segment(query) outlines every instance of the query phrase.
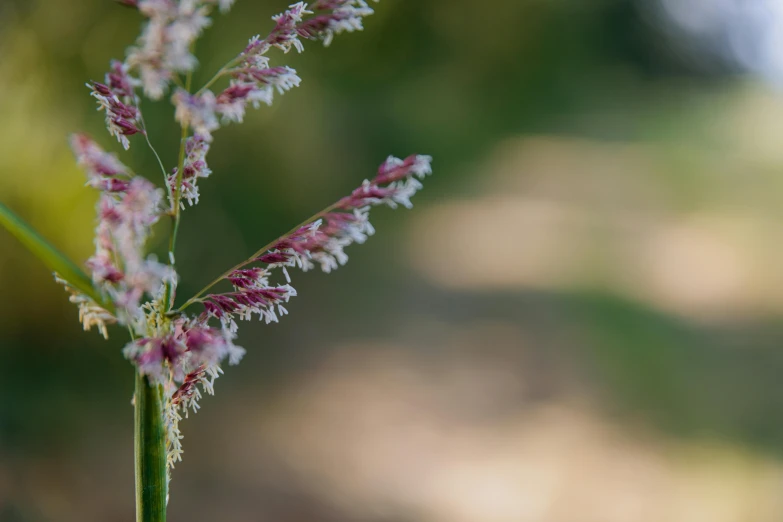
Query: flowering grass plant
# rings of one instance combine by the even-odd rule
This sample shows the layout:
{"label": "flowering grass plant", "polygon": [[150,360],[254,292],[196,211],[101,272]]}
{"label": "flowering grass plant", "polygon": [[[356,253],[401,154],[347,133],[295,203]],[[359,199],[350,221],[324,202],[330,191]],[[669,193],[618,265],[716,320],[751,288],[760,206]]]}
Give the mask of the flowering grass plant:
{"label": "flowering grass plant", "polygon": [[[354,243],[362,243],[375,232],[369,220],[370,209],[378,205],[411,207],[410,198],[422,187],[420,180],[432,172],[430,156],[389,157],[373,176],[345,197],[263,247],[177,306],[176,238],[183,212],[199,202],[205,181],[212,173],[206,159],[216,131],[223,125],[242,122],[247,109],[271,104],[276,96],[300,85],[301,79],[293,68],[271,64],[275,53],[302,52],[307,41],[320,41],[327,46],[337,34],[361,30],[363,19],[374,12],[364,0],[316,0],[310,5],[300,1],[272,18],[274,25],[267,37],[256,36],[202,87],[191,89],[191,74],[199,64],[194,54],[195,41],[210,24],[213,11],[228,12],[234,0],[118,0],[137,11],[143,20],[141,33],[123,61],[112,61],[103,81],[87,84],[105,118],[107,130],[125,150],[140,145],[152,148],[162,172],[162,188],[138,174],[86,134],[71,136],[71,147],[90,187],[99,192],[94,254],[85,262],[86,273],[69,261],[0,203],[0,222],[55,272],[56,279],[70,294],[85,330],[94,329],[108,339],[110,325],[119,325],[131,338],[121,353],[136,367],[136,387],[134,395],[137,521],[165,521],[171,471],[184,454],[179,422],[197,409],[202,393],[212,394],[223,364],[237,364],[246,352],[236,344],[238,322],[256,317],[268,324],[288,314],[286,304],[298,294],[292,284],[291,271],[318,268],[327,273],[346,263],[345,248]],[[150,140],[140,104],[143,95],[151,100],[170,99],[182,132],[177,165],[166,168]],[[161,261],[146,251],[153,226],[166,218],[172,221],[167,258]]]}

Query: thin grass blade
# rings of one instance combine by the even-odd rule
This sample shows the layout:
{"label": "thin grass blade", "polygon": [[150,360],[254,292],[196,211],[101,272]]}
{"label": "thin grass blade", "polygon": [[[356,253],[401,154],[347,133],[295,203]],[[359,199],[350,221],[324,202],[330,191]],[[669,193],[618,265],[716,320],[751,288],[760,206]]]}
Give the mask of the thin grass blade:
{"label": "thin grass blade", "polygon": [[0,224],[22,243],[29,251],[51,270],[56,272],[72,286],[91,298],[98,304],[104,305],[103,301],[95,290],[89,277],[69,259],[55,248],[29,225],[2,203],[0,201]]}

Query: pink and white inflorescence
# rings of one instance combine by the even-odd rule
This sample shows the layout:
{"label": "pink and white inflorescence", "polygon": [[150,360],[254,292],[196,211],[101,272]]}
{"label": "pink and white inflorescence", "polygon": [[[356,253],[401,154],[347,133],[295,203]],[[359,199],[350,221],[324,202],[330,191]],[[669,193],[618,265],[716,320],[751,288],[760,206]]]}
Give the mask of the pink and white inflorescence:
{"label": "pink and white inflorescence", "polygon": [[[197,133],[187,139],[185,143],[185,157],[183,165],[183,174],[181,178],[181,198],[180,202],[181,208],[185,208],[183,199],[187,201],[191,206],[199,202],[199,197],[198,180],[201,178],[208,178],[212,171],[209,168],[206,162],[206,156],[210,147],[210,140],[207,136]],[[167,179],[170,191],[173,193],[176,189],[178,177],[178,169],[176,166]]]}
{"label": "pink and white inflorescence", "polygon": [[106,74],[105,83],[93,82],[87,85],[92,89],[92,94],[98,102],[99,110],[104,110],[106,117],[106,124],[110,134],[116,137],[127,151],[130,145],[128,136],[143,132],[140,112],[138,108],[138,99],[135,93],[135,88],[141,83],[129,74],[127,65],[115,60],[111,62],[111,71]]}
{"label": "pink and white inflorescence", "polygon": [[[290,269],[309,270],[316,267],[328,273],[347,262],[346,247],[363,242],[375,232],[368,218],[372,206],[411,207],[411,197],[422,187],[421,180],[432,172],[430,156],[389,157],[374,175],[351,193],[217,279],[230,290],[194,296],[175,310],[177,274],[174,268],[173,236],[166,264],[148,252],[148,241],[158,220],[171,217],[175,235],[182,209],[200,202],[200,180],[211,176],[207,158],[216,131],[223,125],[243,122],[248,106],[271,105],[275,97],[301,85],[301,79],[293,68],[272,64],[271,51],[302,52],[306,41],[318,40],[327,46],[337,34],[362,30],[363,19],[374,12],[364,0],[316,0],[309,5],[299,1],[272,18],[274,26],[266,37],[256,36],[201,89],[189,92],[183,79],[199,65],[193,53],[194,42],[212,22],[210,16],[216,9],[226,13],[234,0],[118,0],[137,11],[144,20],[141,33],[123,61],[112,61],[103,81],[87,84],[104,115],[107,129],[127,151],[135,134],[152,146],[140,105],[141,94],[158,101],[168,92],[183,133],[178,164],[171,169],[161,164],[165,191],[133,171],[87,136],[79,133],[71,138],[72,149],[87,178],[87,185],[99,192],[94,254],[85,262],[94,286],[94,300],[60,278],[78,307],[85,329],[96,327],[108,337],[107,324],[117,323],[129,329],[132,339],[122,352],[149,382],[163,387],[166,404],[164,413],[169,466],[181,459],[182,447],[178,423],[187,412],[196,410],[202,392],[212,394],[223,363],[237,364],[246,351],[235,344],[239,321],[257,317],[268,325],[288,314],[287,305],[297,293],[291,284]],[[204,306],[199,315],[188,315],[184,309],[198,302]],[[221,79],[227,82],[222,89],[210,90]]]}
{"label": "pink and white inflorescence", "polygon": [[[249,319],[256,315],[266,323],[275,322],[288,313],[284,305],[296,295],[287,269],[293,267],[306,271],[318,266],[324,272],[329,273],[348,261],[345,248],[354,243],[364,243],[375,231],[369,220],[370,207],[379,205],[411,207],[410,199],[421,186],[420,180],[431,173],[431,156],[414,155],[402,160],[391,156],[381,165],[375,178],[366,181],[349,195],[319,214],[309,223],[301,226],[275,241],[269,250],[261,253],[227,274],[225,278],[234,287],[232,292],[206,295],[201,301],[206,309],[202,319],[216,318],[229,331],[237,331],[236,319]],[[268,279],[275,269],[281,269],[287,284],[271,285]]]}
{"label": "pink and white inflorescence", "polygon": [[271,66],[267,53],[274,47],[286,53],[293,48],[300,52],[305,49],[301,39],[320,40],[327,46],[336,34],[363,29],[362,19],[374,13],[364,0],[318,0],[309,7],[304,1],[291,5],[287,11],[273,17],[276,26],[264,39],[259,36],[252,37],[247,46],[236,58],[220,71],[219,75],[231,78],[229,86],[217,95],[205,88],[192,96],[179,89],[174,95],[173,101],[177,108],[177,118],[180,123],[192,124],[200,132],[208,136],[219,127],[218,116],[222,118],[223,123],[242,122],[248,105],[258,109],[261,103],[271,106],[275,92],[282,94],[300,85],[301,80],[294,69],[286,66]]}
{"label": "pink and white inflorescence", "polygon": [[162,212],[163,191],[143,177],[135,176],[112,154],[104,152],[95,142],[85,135],[73,135],[71,145],[79,163],[87,174],[87,184],[101,192],[98,202],[98,222],[95,234],[96,252],[87,262],[94,284],[115,307],[116,318],[137,332],[145,332],[144,315],[142,308],[143,296],[153,297],[159,292],[164,282],[175,283],[176,274],[171,267],[158,262],[153,255],[144,256],[145,246],[153,225],[159,220]]}

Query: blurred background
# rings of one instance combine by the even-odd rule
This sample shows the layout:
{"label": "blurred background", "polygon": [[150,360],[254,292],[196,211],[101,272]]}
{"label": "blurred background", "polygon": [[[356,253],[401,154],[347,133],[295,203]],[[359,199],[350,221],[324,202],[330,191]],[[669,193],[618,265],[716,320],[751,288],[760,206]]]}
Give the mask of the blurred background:
{"label": "blurred background", "polygon": [[[384,0],[362,33],[340,36],[328,50],[311,43],[303,55],[273,53],[273,64],[296,67],[303,85],[216,135],[200,205],[186,211],[179,237],[180,302],[225,269],[370,177],[386,155],[432,154],[435,170],[411,211],[378,209],[372,219],[379,233],[365,245],[350,248],[351,262],[332,275],[292,273],[298,293],[281,325],[244,324],[239,341],[249,352],[240,366],[228,368],[198,414],[183,422],[185,456],[173,472],[169,520],[312,522],[692,522],[775,521],[783,519],[783,245],[780,240],[783,188],[783,3],[777,0],[493,0]],[[109,342],[81,331],[76,310],[42,265],[0,229],[0,522],[133,521],[132,370],[119,352],[126,339],[116,328]],[[83,82],[102,79],[110,58],[120,57],[139,31],[138,14],[107,0],[2,0],[0,12],[0,198],[80,264],[91,254],[95,199],[67,148],[68,133],[85,130],[116,152]],[[242,0],[200,40],[198,86],[257,33],[267,33],[286,0]],[[178,131],[167,103],[144,105],[150,133],[168,167],[175,163]],[[158,183],[158,169],[139,140],[121,159]],[[168,232],[162,225],[152,247],[161,252]]]}

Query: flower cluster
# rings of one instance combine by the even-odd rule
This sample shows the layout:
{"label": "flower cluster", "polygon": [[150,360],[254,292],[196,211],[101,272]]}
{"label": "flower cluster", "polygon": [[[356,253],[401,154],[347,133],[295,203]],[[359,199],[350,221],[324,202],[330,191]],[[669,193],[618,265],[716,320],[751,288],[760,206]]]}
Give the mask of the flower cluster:
{"label": "flower cluster", "polygon": [[391,208],[396,208],[398,204],[408,208],[412,207],[410,199],[422,186],[420,180],[432,173],[431,165],[432,157],[423,155],[412,155],[403,160],[390,156],[379,168],[376,177],[371,181],[367,180],[349,196],[341,200],[337,207],[346,210],[354,209],[370,205],[385,204]]}
{"label": "flower cluster", "polygon": [[[223,124],[242,122],[248,105],[271,104],[274,96],[299,86],[301,79],[290,67],[271,65],[267,54],[271,49],[303,51],[303,40],[320,40],[327,46],[336,34],[362,29],[362,19],[373,12],[364,0],[315,0],[310,6],[300,1],[273,18],[275,28],[264,38],[257,36],[204,86],[194,92],[179,86],[170,97],[183,132],[177,166],[166,168],[160,161],[169,200],[165,205],[163,192],[147,179],[135,173],[85,135],[74,135],[70,143],[90,187],[100,191],[94,255],[86,262],[94,287],[86,292],[59,278],[71,295],[86,329],[95,326],[107,337],[107,324],[117,322],[130,328],[132,340],[122,352],[151,384],[163,386],[169,467],[181,459],[182,449],[179,421],[197,408],[202,392],[211,394],[223,363],[237,364],[245,351],[234,344],[238,329],[237,320],[248,320],[255,316],[269,324],[288,314],[287,303],[298,294],[291,284],[290,267],[306,271],[318,266],[327,273],[346,263],[345,248],[354,243],[362,243],[375,232],[369,221],[370,208],[380,205],[411,207],[410,199],[421,187],[421,179],[431,173],[431,157],[416,154],[403,160],[391,157],[381,165],[376,176],[333,205],[262,249],[175,310],[177,274],[174,269],[174,241],[182,209],[200,201],[199,180],[212,174],[206,160],[215,132]],[[130,136],[143,133],[152,148],[140,109],[139,86],[147,97],[160,100],[171,84],[188,85],[177,76],[193,71],[198,63],[192,52],[194,41],[211,22],[209,15],[215,7],[226,12],[234,0],[118,0],[147,18],[141,35],[128,52],[126,62],[113,61],[103,81],[88,84],[105,115],[108,131],[128,150]],[[164,215],[172,218],[168,265],[159,262],[145,250],[153,227]],[[205,294],[216,282],[231,284],[229,292]],[[205,308],[197,315],[188,315],[184,309],[198,302]],[[222,90],[210,90],[219,79],[228,79]]]}
{"label": "flower cluster", "polygon": [[[167,461],[170,468],[181,459],[182,449],[179,423],[189,410],[196,412],[199,408],[198,401],[201,397],[198,385],[208,394],[214,394],[214,381],[222,371],[220,364],[227,359],[230,364],[237,364],[245,354],[245,350],[233,343],[235,333],[225,328],[219,329],[208,326],[204,320],[190,319],[183,315],[168,323],[160,321],[148,324],[148,336],[137,339],[124,347],[123,354],[136,365],[139,372],[147,376],[151,382],[163,386],[167,401],[164,421],[167,434]],[[155,310],[155,305],[149,305],[148,310]]]}
{"label": "flower cluster", "polygon": [[191,51],[192,44],[211,23],[209,16],[211,7],[217,4],[224,13],[233,5],[233,0],[126,0],[124,4],[134,6],[148,19],[135,46],[129,49],[127,62],[131,68],[138,68],[145,94],[153,100],[160,99],[175,74],[194,70],[198,63]]}
{"label": "flower cluster", "polygon": [[363,30],[362,18],[373,14],[373,10],[362,0],[317,0],[311,7],[317,14],[299,25],[297,29],[300,36],[311,39],[322,39],[325,46],[329,45],[333,39],[334,35],[342,33]]}
{"label": "flower cluster", "polygon": [[218,74],[231,77],[230,85],[217,95],[207,89],[192,95],[180,89],[173,95],[173,101],[177,108],[176,118],[181,124],[191,126],[207,137],[219,127],[218,115],[222,118],[223,123],[242,122],[248,105],[258,108],[261,103],[271,105],[275,91],[280,94],[300,85],[301,80],[294,69],[286,66],[272,67],[266,53],[274,47],[286,53],[293,48],[300,52],[305,49],[300,39],[320,39],[328,46],[335,34],[363,29],[362,18],[373,13],[364,0],[318,0],[309,8],[303,1],[294,4],[286,11],[273,17],[275,26],[267,37],[255,36],[237,57]]}
{"label": "flower cluster", "polygon": [[212,317],[217,318],[223,326],[231,331],[237,331],[236,317],[247,320],[256,314],[268,324],[272,322],[278,322],[278,316],[287,315],[287,310],[284,306],[291,298],[297,295],[295,289],[288,284],[284,285],[270,286],[268,278],[269,271],[258,267],[247,269],[240,269],[232,271],[226,278],[235,287],[233,292],[209,295],[204,302],[205,312],[203,319],[207,320]]}
{"label": "flower cluster", "polygon": [[244,65],[232,71],[233,79],[228,87],[217,96],[216,103],[216,110],[223,118],[223,122],[242,122],[247,104],[251,104],[254,108],[258,108],[261,102],[271,106],[275,91],[280,94],[300,85],[301,80],[294,69],[285,66],[279,67],[270,67],[268,58],[261,56],[255,56],[248,59]]}
{"label": "flower cluster", "polygon": [[[187,200],[189,205],[197,204],[199,199],[198,179],[209,177],[212,171],[209,168],[206,162],[206,156],[209,150],[210,142],[205,135],[197,133],[187,139],[185,145],[185,156],[181,181],[181,198],[180,202],[181,208],[185,208],[182,199]],[[178,168],[175,167],[172,172],[168,177],[168,181],[169,187],[172,193],[176,190],[178,175]]]}
{"label": "flower cluster", "polygon": [[288,10],[273,17],[276,26],[265,39],[261,39],[259,35],[251,39],[241,56],[264,55],[271,47],[276,47],[287,53],[293,48],[300,52],[305,50],[300,38],[315,40],[321,39],[327,47],[332,42],[334,35],[344,32],[351,32],[363,29],[363,18],[373,14],[373,10],[368,6],[365,0],[317,0],[310,6],[304,2],[299,2],[290,6]]}
{"label": "flower cluster", "polygon": [[266,38],[261,39],[259,35],[252,37],[248,45],[242,53],[242,56],[261,55],[265,54],[271,47],[275,46],[287,54],[293,46],[299,53],[305,49],[299,39],[298,26],[302,23],[304,16],[313,12],[308,10],[306,2],[300,2],[291,5],[289,9],[282,13],[271,17],[275,23],[275,27]]}
{"label": "flower cluster", "polygon": [[117,317],[121,323],[130,325],[137,331],[143,331],[144,315],[141,307],[143,295],[155,296],[164,282],[174,282],[177,276],[169,267],[160,263],[152,256],[144,257],[145,245],[152,226],[157,222],[161,214],[163,192],[143,177],[135,176],[113,155],[105,152],[86,135],[74,135],[70,141],[78,162],[86,172],[89,185],[102,191],[98,203],[98,223],[96,228],[95,253],[87,262],[94,284],[117,308]]}
{"label": "flower cluster", "polygon": [[[185,378],[197,370],[218,371],[219,363],[227,358],[231,364],[237,364],[245,353],[243,349],[233,344],[234,336],[232,332],[210,327],[202,321],[189,319],[182,316],[157,331],[150,332],[150,336],[139,338],[125,347],[125,356],[134,361],[140,371],[154,381],[162,385],[168,385],[170,376],[175,382],[181,382],[186,387],[194,380]],[[180,390],[178,396],[185,392]]]}
{"label": "flower cluster", "polygon": [[98,304],[91,298],[78,289],[74,287],[66,280],[62,278],[59,274],[55,273],[55,281],[63,286],[70,295],[68,300],[78,306],[79,320],[82,324],[85,331],[90,331],[93,327],[97,328],[103,337],[108,340],[108,332],[107,325],[117,323],[116,317]]}
{"label": "flower cluster", "polygon": [[142,132],[141,114],[138,108],[138,99],[134,90],[139,85],[139,81],[128,74],[128,66],[113,59],[111,63],[111,70],[106,74],[105,83],[93,82],[87,85],[92,89],[92,94],[98,102],[98,109],[104,111],[106,116],[106,124],[110,134],[117,137],[118,141],[122,144],[125,150],[129,150],[129,136]]}

